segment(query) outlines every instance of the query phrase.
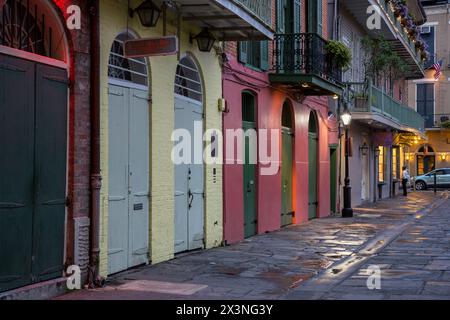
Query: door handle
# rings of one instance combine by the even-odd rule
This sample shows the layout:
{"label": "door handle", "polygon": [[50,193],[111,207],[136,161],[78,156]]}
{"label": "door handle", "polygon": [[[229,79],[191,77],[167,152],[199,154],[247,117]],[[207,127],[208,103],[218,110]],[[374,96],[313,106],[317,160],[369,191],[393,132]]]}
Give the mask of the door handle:
{"label": "door handle", "polygon": [[254,185],[254,181],[249,181],[247,185],[247,193],[250,193],[252,190],[251,186]]}
{"label": "door handle", "polygon": [[194,195],[190,189],[188,193],[189,200],[189,204],[188,205],[190,210],[192,208],[192,204],[194,199]]}

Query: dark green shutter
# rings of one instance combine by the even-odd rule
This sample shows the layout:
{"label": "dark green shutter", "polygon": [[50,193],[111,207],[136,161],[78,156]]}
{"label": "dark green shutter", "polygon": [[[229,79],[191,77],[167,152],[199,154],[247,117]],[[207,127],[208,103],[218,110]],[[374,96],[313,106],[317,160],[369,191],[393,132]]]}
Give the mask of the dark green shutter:
{"label": "dark green shutter", "polygon": [[37,281],[44,281],[61,276],[63,272],[64,248],[65,207],[66,189],[66,161],[67,147],[66,143],[67,121],[67,71],[44,65],[36,65],[36,127],[35,135],[36,139],[35,154],[35,211],[33,227],[33,253],[34,259],[32,271]]}
{"label": "dark green shutter", "polygon": [[0,192],[0,292],[23,286],[31,283],[32,222],[33,218],[33,187],[34,127],[34,63],[0,54]]}
{"label": "dark green shutter", "polygon": [[66,178],[67,93],[67,75],[66,71],[24,60],[0,55],[0,168],[1,172],[0,187],[0,292],[37,282],[63,276]]}
{"label": "dark green shutter", "polygon": [[239,53],[239,61],[242,63],[246,64],[248,61],[248,52],[249,42],[245,41],[241,41],[243,42],[239,42],[239,49],[238,47]]}
{"label": "dark green shutter", "polygon": [[285,1],[287,0],[277,0],[277,32],[283,34],[285,31]]}
{"label": "dark green shutter", "polygon": [[323,5],[322,0],[317,0],[317,12],[316,10],[317,18],[317,33],[320,35],[324,34],[323,33],[323,19],[322,21]]}
{"label": "dark green shutter", "polygon": [[269,45],[268,41],[261,41],[260,44],[261,59],[260,64],[260,68],[263,70],[268,70],[269,68]]}
{"label": "dark green shutter", "polygon": [[308,3],[308,32],[311,33],[316,33],[320,35],[322,35],[323,29],[323,18],[322,20],[323,7],[322,0],[309,0]]}
{"label": "dark green shutter", "polygon": [[293,25],[294,33],[300,33],[301,31],[301,5],[300,0],[294,0],[294,8],[293,21]]}

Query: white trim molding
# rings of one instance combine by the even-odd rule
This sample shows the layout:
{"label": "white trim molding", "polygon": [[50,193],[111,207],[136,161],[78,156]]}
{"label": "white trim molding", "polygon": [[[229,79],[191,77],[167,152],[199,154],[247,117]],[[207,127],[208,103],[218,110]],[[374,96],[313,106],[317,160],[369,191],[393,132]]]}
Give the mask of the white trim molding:
{"label": "white trim molding", "polygon": [[62,61],[47,57],[24,51],[0,45],[0,53],[28,60],[34,61],[39,63],[53,66],[68,70],[70,69],[68,64],[63,61]]}

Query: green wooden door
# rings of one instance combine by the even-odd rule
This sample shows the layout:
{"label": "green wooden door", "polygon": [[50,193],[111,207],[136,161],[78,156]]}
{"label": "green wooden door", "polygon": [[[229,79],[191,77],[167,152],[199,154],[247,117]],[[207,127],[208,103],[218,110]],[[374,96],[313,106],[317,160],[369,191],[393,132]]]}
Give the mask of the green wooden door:
{"label": "green wooden door", "polygon": [[293,135],[291,130],[283,128],[282,137],[282,174],[281,183],[282,199],[281,222],[281,226],[285,226],[289,225],[293,223],[293,189],[292,177],[293,165]]}
{"label": "green wooden door", "polygon": [[33,190],[34,124],[34,64],[30,62],[0,55],[0,166],[1,173],[0,184],[0,292],[32,283],[31,282],[31,265],[33,210]]}
{"label": "green wooden door", "polygon": [[255,97],[251,94],[246,92],[242,94],[242,109],[243,129],[245,133],[244,152],[243,177],[244,217],[244,234],[245,238],[251,237],[257,233],[257,189],[256,172],[257,168],[256,164],[257,158],[257,150],[256,146],[257,144],[255,114]]}
{"label": "green wooden door", "polygon": [[316,133],[311,133],[310,131],[309,136],[309,146],[308,150],[309,158],[309,182],[308,186],[309,202],[309,208],[308,213],[309,219],[313,219],[317,218],[318,197],[317,196],[317,145],[318,141]]}
{"label": "green wooden door", "polygon": [[[255,235],[257,232],[257,225],[256,202],[256,164],[250,163],[252,144],[249,136],[246,134],[245,143],[245,159],[243,171],[244,173],[243,189],[244,191],[244,230],[245,238]],[[244,123],[243,127],[245,132],[256,129],[254,123]]]}
{"label": "green wooden door", "polygon": [[61,276],[63,271],[66,177],[67,76],[65,71],[16,58],[0,55],[0,169],[2,173],[0,181],[0,292]]}
{"label": "green wooden door", "polygon": [[32,271],[35,282],[44,281],[61,276],[63,272],[65,212],[66,194],[66,161],[67,147],[66,143],[67,119],[67,74],[65,70],[43,65],[36,65],[35,136],[35,180],[34,184],[35,190],[35,204],[33,222],[33,256]]}
{"label": "green wooden door", "polygon": [[337,148],[334,146],[330,148],[330,205],[331,211],[332,213],[336,213],[337,201]]}

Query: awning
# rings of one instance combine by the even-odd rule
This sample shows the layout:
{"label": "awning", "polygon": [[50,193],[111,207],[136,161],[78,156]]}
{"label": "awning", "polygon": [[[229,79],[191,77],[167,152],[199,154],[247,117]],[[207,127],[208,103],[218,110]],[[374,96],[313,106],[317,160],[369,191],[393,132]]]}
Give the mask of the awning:
{"label": "awning", "polygon": [[182,20],[186,22],[192,23],[202,28],[206,27],[215,35],[217,40],[222,41],[266,40],[272,40],[274,36],[274,32],[272,28],[271,4],[271,0],[178,0],[175,2],[180,11]]}

